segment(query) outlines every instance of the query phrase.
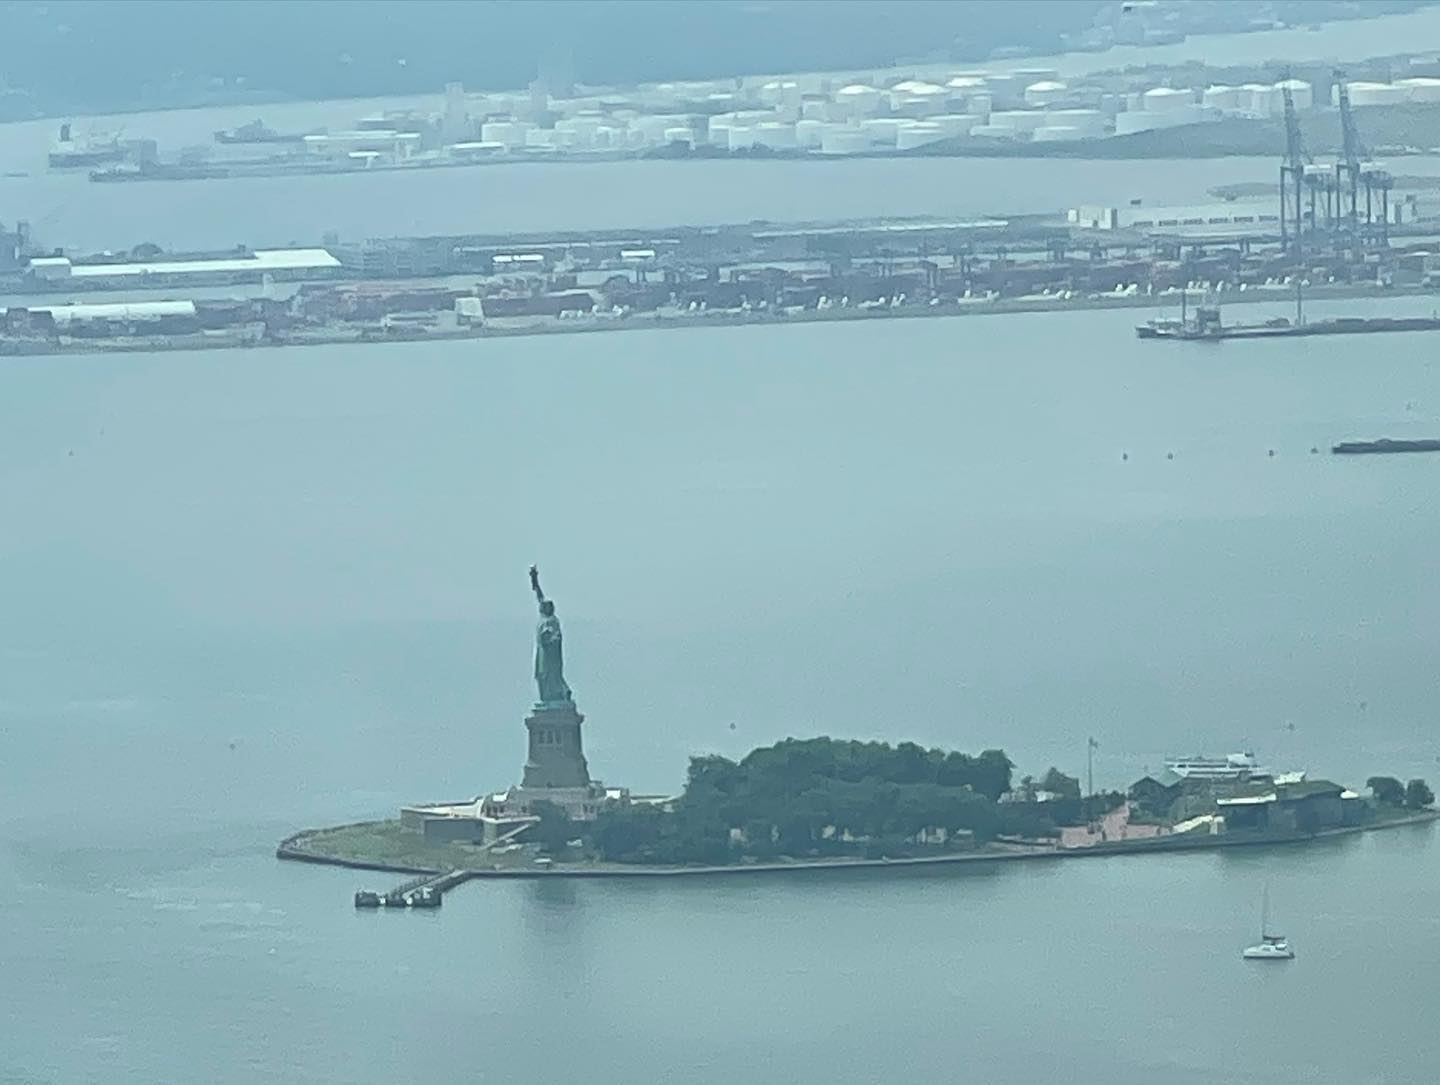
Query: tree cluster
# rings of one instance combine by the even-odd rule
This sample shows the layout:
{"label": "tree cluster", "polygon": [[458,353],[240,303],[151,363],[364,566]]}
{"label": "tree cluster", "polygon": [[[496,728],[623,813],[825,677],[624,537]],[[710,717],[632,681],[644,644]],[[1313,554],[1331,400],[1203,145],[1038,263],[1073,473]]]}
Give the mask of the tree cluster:
{"label": "tree cluster", "polygon": [[1383,776],[1375,776],[1368,779],[1366,784],[1375,800],[1382,804],[1393,806],[1404,806],[1411,809],[1419,809],[1431,806],[1434,802],[1434,793],[1424,780],[1419,778],[1413,779],[1404,785],[1398,778]]}
{"label": "tree cluster", "polygon": [[974,756],[913,745],[819,739],[784,741],[753,751],[739,762],[716,756],[692,758],[684,793],[670,812],[634,807],[605,811],[592,829],[591,844],[597,856],[610,861],[669,863],[724,863],[741,859],[856,854],[905,855],[920,832],[940,829],[985,841],[998,833],[1055,830],[1052,822],[997,802],[1010,789],[1013,765],[1002,750],[988,750]]}

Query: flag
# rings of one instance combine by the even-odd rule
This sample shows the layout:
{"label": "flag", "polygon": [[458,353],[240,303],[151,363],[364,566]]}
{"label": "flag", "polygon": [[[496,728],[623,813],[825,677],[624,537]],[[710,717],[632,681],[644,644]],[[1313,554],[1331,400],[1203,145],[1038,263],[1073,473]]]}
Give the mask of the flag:
{"label": "flag", "polygon": [[1087,741],[1088,749],[1093,750],[1100,748],[1100,744],[1091,736]]}

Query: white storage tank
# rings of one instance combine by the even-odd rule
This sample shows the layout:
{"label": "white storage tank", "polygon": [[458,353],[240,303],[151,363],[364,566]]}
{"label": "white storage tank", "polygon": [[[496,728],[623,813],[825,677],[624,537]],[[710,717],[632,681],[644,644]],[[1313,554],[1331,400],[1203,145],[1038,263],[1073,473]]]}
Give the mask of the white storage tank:
{"label": "white storage tank", "polygon": [[1079,133],[1078,138],[1094,138],[1104,135],[1106,119],[1104,113],[1095,109],[1076,108],[1057,110],[1046,112],[1045,127],[1071,127]]}
{"label": "white storage tank", "polygon": [[689,128],[688,119],[685,115],[675,114],[655,114],[636,117],[631,123],[630,127],[641,131],[650,142],[658,142],[664,140],[664,135],[667,130],[678,127]]}
{"label": "white storage tank", "polygon": [[896,142],[898,131],[905,121],[898,118],[869,118],[860,123],[860,131],[868,137],[872,143],[894,146]]}
{"label": "white storage tank", "polygon": [[1406,87],[1409,101],[1417,103],[1431,103],[1440,102],[1440,79],[1432,77],[1414,77],[1397,81],[1396,85]]}
{"label": "white storage tank", "polygon": [[1064,99],[1068,93],[1068,88],[1065,83],[1055,80],[1043,80],[1026,86],[1023,97],[1028,105],[1039,107],[1047,106]]}
{"label": "white storage tank", "polygon": [[687,127],[672,127],[664,131],[663,139],[666,144],[685,144],[693,147],[696,141],[694,130]]}
{"label": "white storage tank", "polygon": [[859,83],[846,85],[836,92],[836,103],[844,107],[847,116],[863,116],[872,114],[878,110],[881,104],[881,91],[871,86]]}
{"label": "white storage tank", "polygon": [[1352,105],[1356,107],[1381,106],[1403,104],[1409,100],[1409,89],[1391,84],[1360,81],[1347,84]]}
{"label": "white storage tank", "polygon": [[1274,84],[1274,89],[1283,102],[1283,93],[1286,89],[1290,91],[1295,108],[1301,111],[1307,111],[1312,109],[1314,105],[1313,87],[1309,83],[1298,79],[1292,78],[1280,81]]}
{"label": "white storage tank", "polygon": [[508,148],[516,148],[525,145],[526,136],[533,126],[529,121],[504,120],[485,122],[481,129],[481,141],[502,143]]}
{"label": "white storage tank", "polygon": [[892,100],[892,112],[905,116],[918,118],[925,117],[944,111],[948,100],[942,95],[911,95],[901,98],[897,101]]}
{"label": "white storage tank", "polygon": [[727,150],[734,151],[748,149],[754,146],[756,141],[755,129],[748,125],[735,124],[727,129]]}
{"label": "white storage tank", "polygon": [[871,147],[871,142],[868,136],[859,130],[841,126],[834,126],[822,133],[821,153],[829,155],[847,155],[867,152]]}
{"label": "white storage tank", "polygon": [[1013,140],[1021,138],[1022,133],[1012,125],[1004,124],[989,123],[975,126],[970,131],[970,136],[981,139],[994,139]]}
{"label": "white storage tank", "polygon": [[1283,114],[1283,93],[1274,85],[1246,84],[1239,89],[1244,93],[1241,109],[1260,117],[1277,116]]}
{"label": "white storage tank", "polygon": [[795,149],[798,144],[795,124],[771,121],[757,124],[752,131],[755,145],[775,149]]}
{"label": "white storage tank", "polygon": [[988,123],[995,126],[1006,126],[1022,132],[1029,132],[1044,125],[1046,116],[1045,112],[1038,110],[1007,110],[991,112]]}
{"label": "white storage tank", "polygon": [[1048,125],[1037,128],[1032,134],[1032,139],[1036,142],[1065,142],[1074,141],[1082,138],[1080,131],[1074,127],[1059,125]]}
{"label": "white storage tank", "polygon": [[831,103],[822,99],[807,99],[802,103],[800,115],[802,119],[824,122],[831,119]]}
{"label": "white storage tank", "polygon": [[1115,135],[1120,136],[1133,134],[1165,126],[1163,114],[1156,114],[1141,110],[1131,110],[1118,113],[1115,119]]}
{"label": "white storage tank", "polygon": [[964,112],[976,115],[984,119],[990,116],[993,106],[993,98],[988,92],[979,94],[972,94],[965,97],[963,106]]}
{"label": "white storage tank", "polygon": [[795,125],[796,142],[798,146],[806,148],[814,148],[821,146],[823,134],[826,128],[826,123],[819,120],[801,118]]}
{"label": "white storage tank", "polygon": [[1193,94],[1189,91],[1166,87],[1156,87],[1144,92],[1142,96],[1142,107],[1147,112],[1159,113],[1174,109],[1178,109],[1193,103]]}
{"label": "white storage tank", "polygon": [[951,92],[970,93],[982,91],[987,87],[985,75],[967,75],[956,75],[948,80],[945,85]]}
{"label": "white storage tank", "polygon": [[736,123],[733,114],[718,114],[712,116],[708,119],[706,133],[708,142],[716,146],[728,146],[728,134],[730,129]]}
{"label": "white storage tank", "polygon": [[1248,110],[1250,102],[1250,95],[1246,88],[1226,85],[1212,85],[1204,90],[1201,103],[1206,107],[1225,112],[1236,112]]}
{"label": "white storage tank", "polygon": [[930,118],[930,122],[940,127],[945,139],[968,135],[973,127],[985,122],[986,118],[972,114],[943,114]]}
{"label": "white storage tank", "polygon": [[905,150],[912,149],[945,139],[945,134],[940,125],[926,121],[916,121],[902,127],[897,131],[896,150]]}
{"label": "white storage tank", "polygon": [[800,84],[792,80],[784,79],[766,82],[760,89],[758,96],[761,101],[772,106],[785,106],[798,107],[801,101],[802,91]]}

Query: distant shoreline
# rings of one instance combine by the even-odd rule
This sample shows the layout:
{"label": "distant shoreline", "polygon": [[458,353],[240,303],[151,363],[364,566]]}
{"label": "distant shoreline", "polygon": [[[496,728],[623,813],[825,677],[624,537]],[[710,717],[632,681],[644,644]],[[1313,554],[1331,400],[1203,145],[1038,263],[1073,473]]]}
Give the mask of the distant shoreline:
{"label": "distant shoreline", "polygon": [[[889,859],[824,859],[725,865],[668,866],[620,864],[468,869],[469,879],[602,878],[659,878],[796,873],[821,871],[872,870],[1025,861],[1090,858],[1214,850],[1242,847],[1272,847],[1309,844],[1321,840],[1431,822],[1440,819],[1440,810],[1430,809],[1360,825],[1336,827],[1310,834],[1252,835],[1244,833],[1185,835],[1067,849],[1038,847],[1030,850],[972,852]],[[330,829],[301,830],[281,842],[276,851],[277,859],[402,875],[444,874],[450,871],[415,864],[382,862],[328,855],[305,849],[305,840]]]}
{"label": "distant shoreline", "polygon": [[[350,328],[289,338],[263,337],[250,333],[131,337],[116,339],[71,339],[60,342],[20,339],[0,340],[0,358],[74,356],[256,348],[470,341],[544,335],[585,334],[617,331],[746,326],[784,326],[857,320],[937,318],[1138,309],[1177,309],[1181,301],[1179,295],[1139,295],[1029,296],[931,306],[811,309],[780,315],[761,310],[666,314],[652,312],[621,317],[595,316],[570,319],[542,318],[496,318],[480,328],[430,333],[407,331],[381,335]],[[1440,296],[1435,290],[1416,286],[1379,289],[1371,285],[1340,284],[1306,287],[1306,301],[1349,300],[1427,296]],[[1224,306],[1266,303],[1292,304],[1294,296],[1290,288],[1258,288],[1246,291],[1230,290],[1223,295]]]}

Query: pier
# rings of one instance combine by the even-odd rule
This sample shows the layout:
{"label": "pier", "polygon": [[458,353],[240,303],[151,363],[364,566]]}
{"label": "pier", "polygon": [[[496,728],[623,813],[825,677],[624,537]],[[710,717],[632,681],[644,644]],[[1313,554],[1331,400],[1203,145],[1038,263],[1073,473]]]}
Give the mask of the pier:
{"label": "pier", "polygon": [[356,909],[375,908],[437,908],[441,906],[444,892],[474,876],[472,871],[453,870],[442,874],[426,874],[411,878],[385,893],[364,890],[356,891],[354,901]]}

